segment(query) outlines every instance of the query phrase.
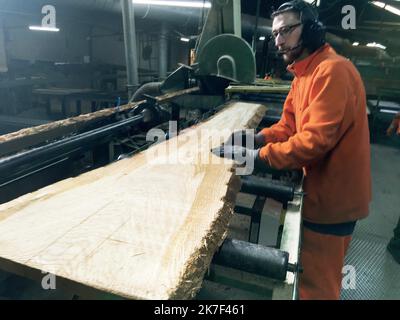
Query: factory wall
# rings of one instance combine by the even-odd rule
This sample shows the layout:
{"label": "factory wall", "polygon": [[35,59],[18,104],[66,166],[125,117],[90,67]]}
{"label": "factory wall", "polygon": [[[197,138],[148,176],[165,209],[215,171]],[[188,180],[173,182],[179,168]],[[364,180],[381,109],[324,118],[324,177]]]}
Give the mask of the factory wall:
{"label": "factory wall", "polygon": [[178,63],[180,63],[188,65],[189,63],[189,50],[190,52],[189,44],[185,42],[183,42],[176,38],[174,38],[170,40],[170,57],[168,65],[168,71],[172,71],[176,69],[178,65]]}
{"label": "factory wall", "polygon": [[[137,51],[140,82],[155,81],[158,76],[159,62],[159,30],[157,25],[147,26],[138,21],[136,24],[137,31],[136,35],[137,39]],[[99,27],[93,28],[93,62],[125,66],[125,61],[124,40],[122,30],[113,35],[108,31]],[[188,43],[183,42],[172,32],[168,32],[167,68],[168,72],[174,71],[180,63],[188,64],[189,47]],[[109,35],[106,37],[107,31]]]}
{"label": "factory wall", "polygon": [[92,33],[92,59],[94,63],[104,64],[121,65],[125,65],[124,42],[123,34],[121,29],[114,30],[114,31],[100,27],[94,27]]}
{"label": "factory wall", "polygon": [[[4,27],[4,41],[8,63],[22,60],[31,64],[38,62],[48,62],[50,66],[55,62],[62,64],[83,64],[91,62],[97,65],[101,64],[115,66],[123,69],[125,65],[125,52],[122,25],[122,17],[118,14],[108,14],[103,16],[88,12],[73,13],[60,10],[57,13],[57,26],[61,32],[48,32],[32,31],[28,29],[28,25],[40,25],[40,15],[24,14],[13,14],[9,15],[0,13],[0,22]],[[160,23],[156,21],[142,20],[135,20],[136,27],[139,75],[140,82],[158,81],[159,72]],[[188,43],[180,41],[180,37],[173,31],[177,28],[169,24],[168,31],[167,72],[175,71],[179,63],[188,64],[189,47]],[[81,86],[89,86],[90,82],[77,78]]]}
{"label": "factory wall", "polygon": [[5,41],[8,60],[15,59],[20,59],[34,62],[35,60],[58,62],[83,63],[84,56],[88,54],[88,45],[86,40],[88,33],[88,27],[84,25],[71,24],[60,26],[60,32],[44,32],[32,31],[28,29],[28,25],[39,25],[32,19],[27,19],[22,16],[4,17],[3,22],[5,33]]}

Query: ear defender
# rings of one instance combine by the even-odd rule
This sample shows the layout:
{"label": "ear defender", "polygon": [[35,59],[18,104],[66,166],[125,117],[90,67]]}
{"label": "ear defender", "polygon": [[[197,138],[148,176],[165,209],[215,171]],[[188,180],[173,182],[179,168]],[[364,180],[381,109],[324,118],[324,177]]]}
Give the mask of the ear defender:
{"label": "ear defender", "polygon": [[325,28],[322,23],[317,20],[312,21],[310,20],[306,20],[303,24],[302,39],[304,46],[311,52],[313,52],[325,44]]}

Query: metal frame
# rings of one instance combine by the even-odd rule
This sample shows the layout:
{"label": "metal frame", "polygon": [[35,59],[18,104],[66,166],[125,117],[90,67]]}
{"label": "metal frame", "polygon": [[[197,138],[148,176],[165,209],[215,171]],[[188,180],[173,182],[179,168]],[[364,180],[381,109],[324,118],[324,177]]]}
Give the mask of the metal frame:
{"label": "metal frame", "polygon": [[[284,224],[281,241],[280,249],[289,253],[289,263],[300,265],[301,232],[302,226],[302,217],[303,195],[299,194],[304,190],[302,189],[303,179],[300,184],[295,188],[297,193],[292,201],[288,202],[287,209],[285,213]],[[286,280],[275,288],[273,292],[273,300],[289,299],[296,300],[298,299],[298,285],[299,277],[298,279],[299,272],[294,273],[288,272],[287,275]]]}
{"label": "metal frame", "polygon": [[[239,294],[247,293],[261,299],[284,300],[298,300],[298,275],[301,271],[300,262],[301,233],[302,221],[302,212],[303,198],[304,194],[302,189],[303,179],[295,185],[293,192],[293,197],[287,202],[283,199],[285,209],[282,213],[283,229],[281,237],[278,241],[280,250],[288,253],[289,259],[288,272],[286,272],[286,277],[283,281],[268,277],[261,274],[251,273],[243,270],[234,269],[228,265],[219,265],[212,263],[205,280],[215,282],[239,290]],[[235,212],[247,215],[252,217],[253,226],[258,228],[256,233],[254,228],[250,228],[250,234],[257,235],[263,232],[261,220],[263,216],[261,215],[266,197],[262,197],[264,200],[260,209],[257,204],[257,197],[252,209],[240,206],[235,206]],[[254,221],[259,214],[260,220],[256,225]],[[209,282],[205,282],[206,287]]]}

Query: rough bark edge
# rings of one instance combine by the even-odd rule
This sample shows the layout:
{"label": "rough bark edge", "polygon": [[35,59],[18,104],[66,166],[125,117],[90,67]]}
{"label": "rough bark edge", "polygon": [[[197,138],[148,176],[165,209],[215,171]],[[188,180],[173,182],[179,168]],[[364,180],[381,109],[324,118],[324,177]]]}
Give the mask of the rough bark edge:
{"label": "rough bark edge", "polygon": [[[177,300],[182,299],[189,299],[194,298],[197,293],[200,289],[203,281],[204,276],[210,264],[215,252],[225,239],[227,235],[227,227],[233,215],[236,198],[237,194],[240,190],[241,182],[239,177],[233,173],[234,168],[232,165],[231,170],[232,174],[227,184],[227,190],[225,195],[222,199],[224,204],[218,212],[217,217],[211,224],[210,228],[201,241],[202,245],[194,251],[184,267],[181,278],[176,287],[169,292],[169,299]],[[245,126],[247,128],[255,128],[260,122],[265,113],[266,109],[264,106],[260,105],[256,113],[248,122]]]}
{"label": "rough bark edge", "polygon": [[144,101],[140,101],[134,103],[125,105],[118,108],[107,108],[94,112],[52,122],[37,126],[26,128],[0,136],[0,156],[14,152],[43,142],[49,139],[57,138],[74,131],[80,129],[81,126],[88,125],[104,119],[120,112],[123,112],[132,109]]}
{"label": "rough bark edge", "polygon": [[[201,241],[201,246],[195,250],[184,266],[182,273],[181,278],[177,283],[176,287],[170,289],[167,295],[168,299],[174,300],[193,299],[200,289],[203,281],[204,276],[210,264],[214,254],[225,239],[227,235],[227,227],[233,215],[234,211],[235,202],[237,194],[240,190],[241,182],[239,177],[234,174],[234,166],[230,167],[231,176],[227,184],[226,194],[221,199],[224,205],[218,211],[217,218],[211,224],[210,228]],[[76,280],[68,279],[84,286],[88,286],[97,290],[129,299],[150,299],[143,296],[130,295],[119,290],[111,290],[100,285],[78,282]],[[265,113],[266,107],[260,104],[258,109],[254,115],[245,126],[247,128],[255,128],[260,122]],[[156,297],[159,299],[166,299],[166,297]],[[62,275],[57,277],[65,278]]]}

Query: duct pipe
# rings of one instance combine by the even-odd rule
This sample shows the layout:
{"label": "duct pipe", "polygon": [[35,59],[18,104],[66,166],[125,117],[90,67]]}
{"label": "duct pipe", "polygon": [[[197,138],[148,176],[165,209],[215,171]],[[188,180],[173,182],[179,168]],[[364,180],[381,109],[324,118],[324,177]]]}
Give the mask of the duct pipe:
{"label": "duct pipe", "polygon": [[163,21],[161,24],[161,27],[159,39],[159,79],[160,81],[165,79],[167,75],[167,71],[168,51],[168,31],[166,22]]}
{"label": "duct pipe", "polygon": [[130,98],[139,85],[138,74],[138,62],[135,26],[134,17],[133,5],[131,0],[121,0],[121,4],[123,20],[123,25],[125,48],[125,54],[127,73],[127,81],[128,97]]}

